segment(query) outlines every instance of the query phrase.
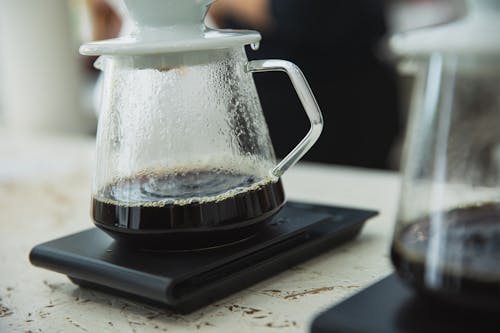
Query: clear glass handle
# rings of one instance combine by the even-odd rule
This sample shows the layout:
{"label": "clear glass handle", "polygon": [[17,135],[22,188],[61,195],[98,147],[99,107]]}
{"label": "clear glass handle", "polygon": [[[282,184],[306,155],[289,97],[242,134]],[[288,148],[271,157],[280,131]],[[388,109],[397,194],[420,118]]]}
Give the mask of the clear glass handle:
{"label": "clear glass handle", "polygon": [[310,129],[306,135],[294,149],[278,164],[273,168],[271,172],[274,176],[279,177],[284,174],[287,170],[299,161],[315,143],[318,139],[323,129],[323,120],[321,112],[316,100],[307,81],[299,67],[289,61],[281,60],[256,60],[247,62],[246,71],[251,73],[260,72],[281,71],[287,73],[295,89],[309,119],[311,125]]}

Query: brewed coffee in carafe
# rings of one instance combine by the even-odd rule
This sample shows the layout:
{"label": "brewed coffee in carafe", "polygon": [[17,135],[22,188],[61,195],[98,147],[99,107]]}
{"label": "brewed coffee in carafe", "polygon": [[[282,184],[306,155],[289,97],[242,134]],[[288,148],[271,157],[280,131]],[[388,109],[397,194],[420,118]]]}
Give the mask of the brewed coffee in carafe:
{"label": "brewed coffee in carafe", "polygon": [[[144,2],[124,1],[136,26],[136,32],[127,38],[90,43],[81,48],[81,53],[101,56],[96,64],[104,73],[102,100],[97,137],[97,164],[93,187],[92,214],[95,224],[119,240],[144,247],[187,249],[219,245],[241,240],[251,236],[285,204],[285,197],[280,176],[306,153],[318,138],[322,128],[322,117],[313,95],[300,70],[294,64],[280,60],[247,61],[244,44],[258,45],[260,34],[250,31],[211,30],[202,23],[211,0],[149,0]],[[287,73],[296,89],[311,123],[310,131],[291,153],[277,163],[252,76],[255,72],[282,71]]]}

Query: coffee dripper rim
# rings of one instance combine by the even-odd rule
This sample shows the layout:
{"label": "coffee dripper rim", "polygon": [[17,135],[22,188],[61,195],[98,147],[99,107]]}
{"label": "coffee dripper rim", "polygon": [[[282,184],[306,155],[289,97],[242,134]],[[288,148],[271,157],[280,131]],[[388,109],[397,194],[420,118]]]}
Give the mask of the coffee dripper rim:
{"label": "coffee dripper rim", "polygon": [[127,36],[111,39],[87,43],[82,45],[79,50],[80,54],[88,56],[111,55],[142,55],[161,54],[179,52],[198,51],[224,49],[247,45],[252,45],[252,49],[258,49],[261,38],[261,34],[256,31],[246,30],[227,30],[211,29],[207,28],[202,37],[176,40],[143,40],[139,37],[135,36]]}

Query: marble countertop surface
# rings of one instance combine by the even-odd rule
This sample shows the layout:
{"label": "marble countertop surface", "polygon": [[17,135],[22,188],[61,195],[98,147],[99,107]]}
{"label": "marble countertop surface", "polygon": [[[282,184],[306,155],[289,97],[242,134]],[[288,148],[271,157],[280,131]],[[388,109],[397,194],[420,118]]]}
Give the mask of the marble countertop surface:
{"label": "marble countertop surface", "polygon": [[289,199],[318,203],[374,209],[380,211],[380,215],[370,220],[359,237],[353,241],[317,256],[280,274],[254,285],[193,313],[184,315],[76,286],[63,275],[32,266],[28,259],[29,250],[36,244],[93,226],[89,217],[90,189],[93,160],[94,141],[86,138],[37,136],[28,137],[0,134],[0,332],[239,332],[308,332],[311,321],[318,313],[389,273],[391,269],[388,255],[399,190],[399,176],[395,173],[304,163],[297,165],[284,176],[284,185]]}

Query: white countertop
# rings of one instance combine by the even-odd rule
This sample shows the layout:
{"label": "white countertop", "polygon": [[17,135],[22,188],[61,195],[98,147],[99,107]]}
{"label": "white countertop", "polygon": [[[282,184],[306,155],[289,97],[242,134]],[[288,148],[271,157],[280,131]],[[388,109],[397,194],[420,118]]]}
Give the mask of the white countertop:
{"label": "white countertop", "polygon": [[329,251],[291,269],[188,315],[182,315],[75,286],[63,275],[31,266],[28,259],[29,250],[36,244],[91,227],[92,223],[89,216],[90,188],[94,142],[85,138],[49,137],[16,138],[6,134],[0,134],[0,332],[239,332],[308,332],[311,320],[321,311],[389,273],[391,269],[388,254],[399,189],[399,176],[393,173],[303,163],[293,168],[284,177],[285,190],[289,199],[380,210],[380,215],[370,220],[359,237],[354,241]]}

